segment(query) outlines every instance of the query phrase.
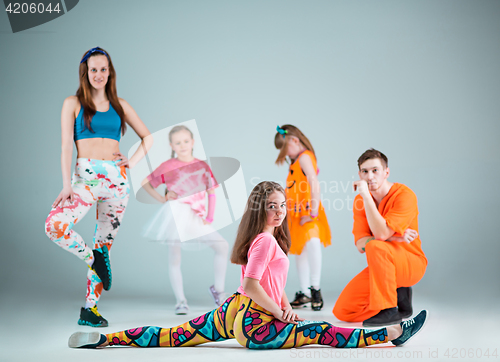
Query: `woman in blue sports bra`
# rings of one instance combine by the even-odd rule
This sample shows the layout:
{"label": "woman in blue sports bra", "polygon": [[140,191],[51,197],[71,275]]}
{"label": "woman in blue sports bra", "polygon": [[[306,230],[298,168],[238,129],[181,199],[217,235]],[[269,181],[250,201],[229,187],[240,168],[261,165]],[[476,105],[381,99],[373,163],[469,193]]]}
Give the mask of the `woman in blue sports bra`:
{"label": "woman in blue sports bra", "polygon": [[[79,74],[80,84],[75,96],[71,96],[65,99],[61,113],[62,145],[61,165],[63,180],[63,188],[53,204],[45,225],[47,236],[58,245],[74,254],[88,265],[86,302],[80,313],[78,324],[104,328],[109,323],[98,313],[96,305],[102,290],[109,290],[111,286],[111,271],[108,253],[121,223],[129,197],[129,185],[125,168],[133,168],[150,148],[153,142],[151,134],[134,110],[125,100],[117,97],[116,86],[116,74],[109,54],[103,49],[96,47],[86,52],[80,61]],[[92,248],[86,245],[81,236],[73,230],[73,226],[87,213],[94,204],[97,204],[97,221]],[[128,124],[141,139],[141,144],[130,160],[119,151],[119,139],[125,132]],[[73,140],[77,149],[77,162],[72,178],[71,171]]]}

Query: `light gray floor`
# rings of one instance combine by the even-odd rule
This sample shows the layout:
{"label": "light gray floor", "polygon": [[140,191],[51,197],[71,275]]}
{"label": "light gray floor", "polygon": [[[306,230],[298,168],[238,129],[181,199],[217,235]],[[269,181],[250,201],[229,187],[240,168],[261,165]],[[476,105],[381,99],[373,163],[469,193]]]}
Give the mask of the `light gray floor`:
{"label": "light gray floor", "polygon": [[[35,301],[32,297],[9,296],[3,295],[1,304],[0,361],[93,361],[158,361],[163,360],[202,361],[219,361],[231,358],[237,361],[253,361],[257,359],[279,361],[316,359],[323,360],[377,360],[398,359],[423,361],[430,360],[499,360],[500,358],[485,358],[488,348],[491,356],[495,348],[500,352],[496,331],[500,321],[500,311],[492,311],[491,304],[481,300],[475,304],[463,301],[454,303],[437,301],[427,296],[415,296],[414,310],[429,309],[430,318],[423,331],[405,346],[401,348],[385,345],[356,350],[346,350],[315,346],[309,346],[291,350],[251,351],[242,347],[234,340],[206,344],[198,347],[165,349],[111,348],[103,350],[87,350],[71,349],[67,347],[67,339],[74,331],[90,331],[96,329],[76,325],[80,304],[76,301],[62,302],[60,295],[51,300]],[[177,325],[206,312],[210,307],[207,295],[200,295],[199,301],[190,301],[191,310],[189,316],[174,316],[173,305],[162,297],[109,297],[100,306],[100,311],[110,322],[110,327],[98,329],[103,333],[147,325],[153,325],[166,327]],[[360,325],[340,322],[330,313],[337,295],[325,295],[326,306],[321,312],[301,310],[301,317],[312,320],[326,320],[340,326],[356,327]],[[483,358],[477,358],[481,352]]]}

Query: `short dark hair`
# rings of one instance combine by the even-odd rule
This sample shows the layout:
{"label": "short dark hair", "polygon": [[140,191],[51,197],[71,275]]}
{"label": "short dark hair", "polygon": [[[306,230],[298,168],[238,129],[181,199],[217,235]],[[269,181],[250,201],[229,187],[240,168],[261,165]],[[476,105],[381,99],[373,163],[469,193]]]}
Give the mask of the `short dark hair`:
{"label": "short dark hair", "polygon": [[358,167],[360,169],[361,164],[370,159],[380,159],[383,167],[386,168],[388,167],[388,160],[386,156],[381,152],[372,148],[371,148],[367,150],[357,159]]}

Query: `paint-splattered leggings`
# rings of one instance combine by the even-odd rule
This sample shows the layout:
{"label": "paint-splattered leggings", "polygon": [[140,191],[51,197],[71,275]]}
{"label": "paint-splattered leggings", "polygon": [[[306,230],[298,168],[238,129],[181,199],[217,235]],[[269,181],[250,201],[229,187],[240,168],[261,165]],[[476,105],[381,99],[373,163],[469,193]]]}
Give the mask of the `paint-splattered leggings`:
{"label": "paint-splattered leggings", "polygon": [[[58,206],[52,209],[45,222],[45,230],[48,237],[57,244],[78,257],[90,265],[93,261],[92,249],[86,245],[81,236],[73,230],[73,226],[84,217],[93,205],[97,203],[97,223],[94,235],[93,245],[96,250],[104,245],[110,249],[119,227],[129,198],[129,187],[125,167],[117,167],[115,162],[90,159],[78,158],[72,180],[72,187],[74,194],[74,201],[71,205],[67,204],[62,208]],[[95,272],[89,268],[87,276],[87,290],[86,299],[87,305],[96,305],[102,291],[102,282]]]}
{"label": "paint-splattered leggings", "polygon": [[336,327],[327,322],[311,321],[303,321],[296,325],[284,323],[274,318],[274,316],[247,297],[235,292],[219,308],[174,328],[146,327],[137,328],[105,335],[110,345],[128,345],[138,347],[182,347],[235,338],[244,347],[255,349],[291,348],[309,344],[318,344],[341,348],[354,348],[388,342],[387,332],[386,328],[373,330],[342,328]]}

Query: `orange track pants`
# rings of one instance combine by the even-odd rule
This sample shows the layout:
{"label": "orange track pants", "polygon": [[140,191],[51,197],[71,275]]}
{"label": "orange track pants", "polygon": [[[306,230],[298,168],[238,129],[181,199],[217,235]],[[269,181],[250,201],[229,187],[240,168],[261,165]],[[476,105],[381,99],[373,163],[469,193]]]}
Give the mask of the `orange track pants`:
{"label": "orange track pants", "polygon": [[377,240],[371,240],[365,247],[368,266],[349,282],[340,295],[333,309],[333,314],[340,320],[350,322],[361,322],[375,315],[381,310],[397,306],[397,288],[415,285],[424,275],[427,264],[425,257],[408,252],[402,243]]}

